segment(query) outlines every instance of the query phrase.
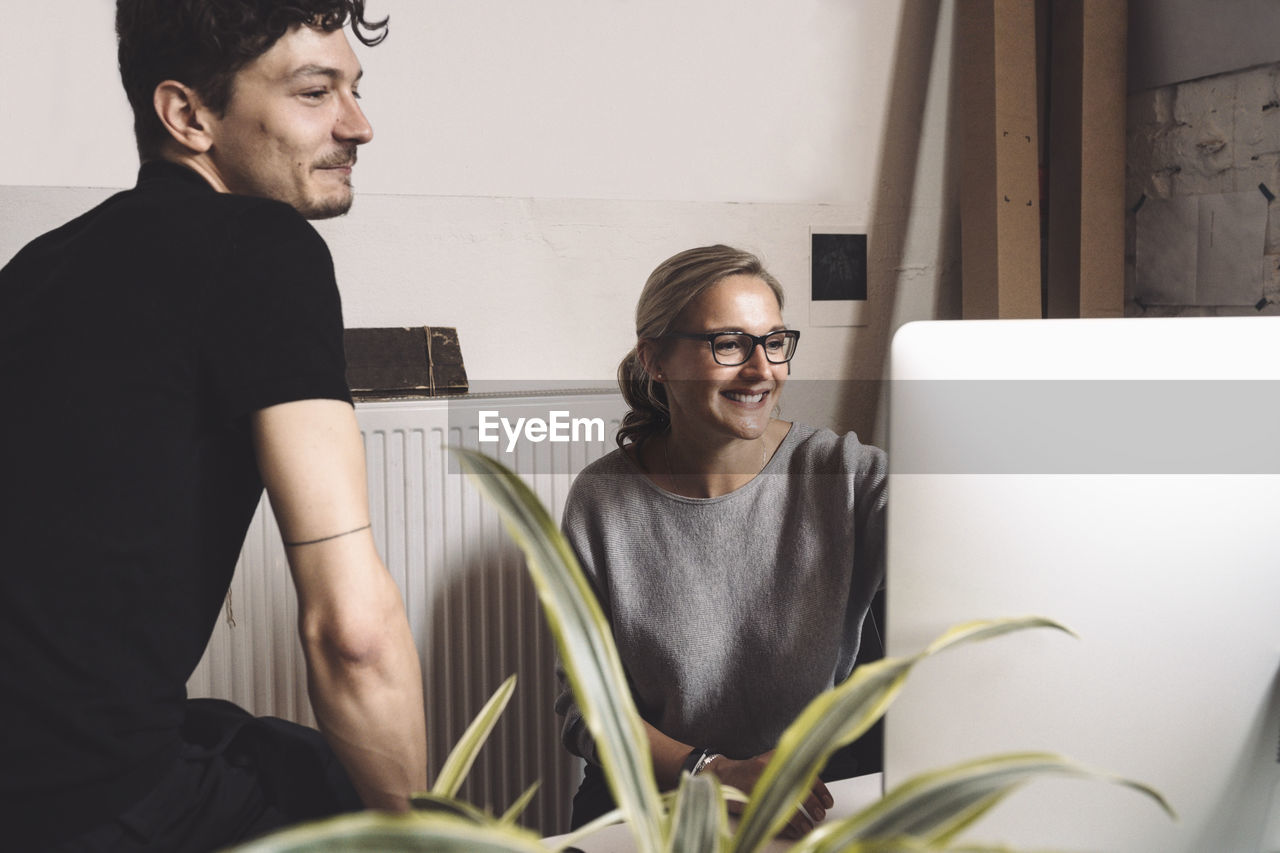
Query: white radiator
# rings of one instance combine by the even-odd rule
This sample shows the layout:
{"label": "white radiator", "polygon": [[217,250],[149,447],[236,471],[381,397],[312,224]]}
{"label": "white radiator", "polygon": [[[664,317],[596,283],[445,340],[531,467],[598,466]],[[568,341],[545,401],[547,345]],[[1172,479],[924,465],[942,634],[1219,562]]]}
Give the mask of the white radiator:
{"label": "white radiator", "polygon": [[[373,528],[380,553],[402,591],[422,662],[428,724],[429,778],[433,780],[449,750],[491,693],[510,673],[519,675],[516,693],[460,793],[468,802],[502,811],[533,781],[541,782],[524,824],[547,835],[567,831],[570,796],[579,768],[559,743],[555,701],[554,649],[520,553],[501,528],[500,520],[446,457],[444,444],[481,448],[520,472],[558,520],[573,476],[588,462],[610,451],[624,405],[618,393],[576,392],[358,404],[357,413],[365,441]],[[260,715],[272,715],[315,725],[306,694],[305,670],[296,630],[296,600],[275,521],[264,499],[249,530],[224,613],[188,686],[190,695],[224,697]],[[481,411],[497,412],[511,424],[521,417],[549,420],[551,412],[569,412],[585,428],[567,441],[521,439],[508,456],[507,435],[497,427],[498,442],[479,442]],[[604,423],[603,438],[587,424],[597,418]]]}

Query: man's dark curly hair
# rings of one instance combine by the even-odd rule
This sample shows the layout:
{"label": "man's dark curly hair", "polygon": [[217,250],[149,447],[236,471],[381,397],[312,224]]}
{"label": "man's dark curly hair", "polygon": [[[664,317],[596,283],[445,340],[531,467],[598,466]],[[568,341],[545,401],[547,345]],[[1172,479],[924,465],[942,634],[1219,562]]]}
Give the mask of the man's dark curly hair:
{"label": "man's dark curly hair", "polygon": [[208,107],[222,114],[230,101],[234,76],[243,67],[262,54],[295,25],[304,24],[329,32],[343,28],[350,19],[354,33],[365,45],[376,45],[385,38],[388,19],[372,22],[365,19],[364,0],[117,0],[116,26],[120,75],[135,116],[135,131],[139,152],[144,160],[157,157],[167,133],[156,115],[153,103],[154,90],[163,80],[176,80],[196,90]]}

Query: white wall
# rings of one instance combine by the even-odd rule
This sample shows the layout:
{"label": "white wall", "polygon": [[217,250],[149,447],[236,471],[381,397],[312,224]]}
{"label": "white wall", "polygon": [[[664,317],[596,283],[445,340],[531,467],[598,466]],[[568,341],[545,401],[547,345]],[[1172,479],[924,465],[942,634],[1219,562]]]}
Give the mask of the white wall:
{"label": "white wall", "polygon": [[[951,4],[925,0],[546,0],[370,0],[372,14],[391,14],[391,36],[378,48],[357,50],[366,71],[361,93],[377,137],[362,153],[356,176],[359,199],[350,217],[319,224],[334,251],[349,325],[457,325],[470,375],[475,379],[607,379],[630,342],[633,303],[648,270],[674,251],[712,241],[737,243],[762,253],[789,289],[787,320],[804,333],[797,377],[878,379],[889,332],[902,320],[946,314],[944,291],[955,259],[946,234],[954,225],[946,166]],[[10,120],[0,159],[0,262],[31,237],[106,193],[49,190],[131,186],[136,166],[129,111],[114,68],[113,4],[104,0],[44,0],[39,27],[13,23],[30,18],[27,0],[0,0],[8,25],[0,34],[0,110]],[[809,325],[808,228],[826,225],[870,228],[872,324],[864,330]],[[846,399],[815,413],[817,420],[867,424]],[[537,330],[537,359],[523,345],[531,328]]]}
{"label": "white wall", "polygon": [[[737,201],[867,203],[897,18],[897,4],[880,0],[696,0],[540,0],[370,0],[372,15],[390,14],[391,36],[377,49],[356,48],[367,73],[361,91],[377,140],[363,151],[357,180],[363,192],[397,194]],[[41,0],[39,26],[18,23],[35,18],[30,0],[0,0],[8,24],[0,35],[0,71],[11,83],[0,97],[4,115],[21,122],[7,132],[0,184],[122,186],[133,183],[133,149],[128,108],[116,76],[113,7],[109,0]]]}

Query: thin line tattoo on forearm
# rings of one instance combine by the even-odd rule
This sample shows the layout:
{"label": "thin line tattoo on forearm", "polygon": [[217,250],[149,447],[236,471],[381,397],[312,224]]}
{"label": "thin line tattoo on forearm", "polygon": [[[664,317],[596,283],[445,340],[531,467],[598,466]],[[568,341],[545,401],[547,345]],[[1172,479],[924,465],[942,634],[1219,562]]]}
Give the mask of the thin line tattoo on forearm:
{"label": "thin line tattoo on forearm", "polygon": [[284,542],[285,547],[296,547],[314,544],[332,540],[371,528],[371,523],[366,523],[365,525],[343,532],[315,539],[295,542]]}

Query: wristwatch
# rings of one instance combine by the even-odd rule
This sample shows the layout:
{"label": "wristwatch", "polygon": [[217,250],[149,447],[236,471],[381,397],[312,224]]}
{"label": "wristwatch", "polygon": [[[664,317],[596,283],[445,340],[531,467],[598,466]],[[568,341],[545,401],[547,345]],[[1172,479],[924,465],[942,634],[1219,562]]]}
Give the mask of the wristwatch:
{"label": "wristwatch", "polygon": [[719,754],[707,748],[694,748],[685,758],[682,764],[682,771],[692,775],[696,775],[708,766]]}

